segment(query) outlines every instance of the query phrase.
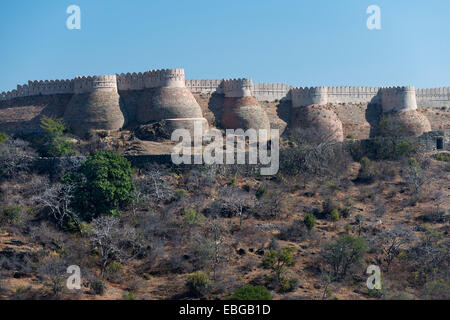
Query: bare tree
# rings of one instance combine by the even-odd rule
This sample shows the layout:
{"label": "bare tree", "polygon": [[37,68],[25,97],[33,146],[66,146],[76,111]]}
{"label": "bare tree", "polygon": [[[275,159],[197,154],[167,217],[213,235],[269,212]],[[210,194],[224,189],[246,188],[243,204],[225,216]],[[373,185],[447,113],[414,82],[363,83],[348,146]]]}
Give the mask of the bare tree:
{"label": "bare tree", "polygon": [[223,263],[229,261],[229,247],[225,241],[226,228],[218,222],[214,221],[209,221],[206,228],[206,232],[205,237],[197,238],[198,245],[197,249],[201,259],[205,260],[212,268],[213,276],[213,280],[216,280],[216,277],[219,266]]}
{"label": "bare tree", "polygon": [[142,199],[144,201],[152,199],[156,201],[163,201],[169,199],[172,195],[169,181],[162,171],[158,166],[151,166],[141,175],[135,179],[135,184],[137,185],[138,189],[141,194],[139,195]]}
{"label": "bare tree", "polygon": [[414,197],[421,195],[423,190],[423,187],[431,182],[437,178],[432,172],[427,172],[422,168],[420,163],[416,159],[410,158],[407,168],[403,172],[403,176],[406,182],[412,189],[412,193]]}
{"label": "bare tree", "polygon": [[406,228],[400,225],[396,225],[393,230],[386,230],[379,235],[380,244],[382,248],[384,255],[384,260],[387,264],[386,271],[389,272],[390,267],[395,258],[396,258],[402,249],[406,249],[406,245],[412,242],[414,236],[411,229]]}
{"label": "bare tree", "polygon": [[7,177],[12,177],[19,172],[27,170],[30,166],[37,154],[30,148],[28,143],[22,140],[18,139],[11,139],[11,138],[6,141],[0,145],[0,174],[1,174]]}
{"label": "bare tree", "polygon": [[68,266],[67,262],[63,259],[59,258],[49,258],[38,270],[38,272],[44,279],[50,287],[54,296],[58,296],[64,288],[64,282],[66,275],[66,270]]}
{"label": "bare tree", "polygon": [[101,277],[103,278],[105,269],[112,260],[116,260],[123,262],[131,257],[133,252],[136,252],[136,248],[139,244],[137,235],[134,229],[126,226],[121,226],[118,218],[110,216],[102,216],[92,221],[92,231],[90,237],[90,241],[93,247],[98,250],[101,260]]}
{"label": "bare tree", "polygon": [[33,196],[32,199],[34,201],[43,209],[47,209],[52,217],[56,222],[59,227],[62,227],[67,218],[79,225],[79,220],[75,212],[72,210],[71,205],[73,201],[74,196],[75,184],[67,184],[57,183],[55,184],[49,185],[44,189],[43,193]]}
{"label": "bare tree", "polygon": [[228,211],[233,215],[239,217],[240,222],[240,226],[242,226],[243,216],[244,211],[246,208],[250,208],[254,206],[256,200],[255,196],[237,187],[233,186],[226,186],[221,190],[220,197],[220,201],[222,205],[222,208]]}

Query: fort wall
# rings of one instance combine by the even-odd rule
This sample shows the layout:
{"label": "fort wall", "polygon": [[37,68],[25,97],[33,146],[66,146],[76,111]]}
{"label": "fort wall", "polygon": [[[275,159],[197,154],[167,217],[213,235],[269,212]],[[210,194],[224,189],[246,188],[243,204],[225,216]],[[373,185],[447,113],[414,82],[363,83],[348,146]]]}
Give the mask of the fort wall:
{"label": "fort wall", "polygon": [[235,98],[250,97],[254,94],[252,94],[253,84],[251,79],[246,78],[244,79],[231,79],[223,80],[222,87],[223,85],[223,91],[225,95],[225,97],[230,98]]}
{"label": "fort wall", "polygon": [[[139,90],[163,87],[186,87],[193,93],[214,94],[212,93],[225,94],[224,85],[228,86],[228,96],[247,96],[251,95],[260,101],[294,100],[296,104],[303,104],[311,102],[346,103],[381,103],[382,97],[379,93],[381,89],[390,89],[388,88],[358,86],[297,88],[281,83],[254,83],[249,79],[233,79],[185,80],[184,69],[164,69],[147,71],[143,73],[124,73],[113,76],[78,77],[72,80],[30,81],[24,85],[18,85],[15,90],[0,93],[0,101],[10,100],[15,98],[39,95],[70,94],[86,92],[92,92],[95,86],[97,90],[114,89],[115,87],[118,91]],[[440,108],[444,106],[450,107],[450,87],[414,90],[417,108]],[[411,94],[399,93],[399,101],[413,103]],[[396,100],[391,97],[396,94],[393,92],[386,95],[385,99],[386,103],[391,104]],[[238,89],[243,81],[250,84],[244,89]],[[409,88],[407,87],[393,87],[397,88]],[[320,92],[326,90],[326,94]],[[232,89],[235,84],[236,88]]]}

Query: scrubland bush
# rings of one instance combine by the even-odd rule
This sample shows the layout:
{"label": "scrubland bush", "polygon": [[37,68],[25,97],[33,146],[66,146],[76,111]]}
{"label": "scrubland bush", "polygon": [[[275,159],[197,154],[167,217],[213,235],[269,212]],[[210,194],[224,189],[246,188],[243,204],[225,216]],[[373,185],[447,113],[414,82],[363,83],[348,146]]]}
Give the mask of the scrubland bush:
{"label": "scrubland bush", "polygon": [[304,223],[308,230],[311,231],[314,227],[316,224],[316,218],[313,214],[309,213],[310,214],[306,214],[304,218]]}
{"label": "scrubland bush", "polygon": [[189,291],[189,293],[196,297],[202,297],[209,293],[211,289],[212,285],[212,281],[210,279],[208,274],[202,271],[198,271],[188,276],[185,284],[187,287]]}
{"label": "scrubland bush", "polygon": [[272,300],[272,296],[270,292],[267,288],[263,286],[258,286],[246,285],[244,286],[239,288],[235,290],[233,295],[226,298],[225,300],[249,300],[247,301],[254,300]]}
{"label": "scrubland bush", "polygon": [[350,267],[356,263],[361,261],[368,249],[366,242],[361,238],[348,235],[343,235],[336,240],[326,245],[322,251],[322,255],[326,263],[331,266],[333,277],[337,279],[341,279],[345,277]]}

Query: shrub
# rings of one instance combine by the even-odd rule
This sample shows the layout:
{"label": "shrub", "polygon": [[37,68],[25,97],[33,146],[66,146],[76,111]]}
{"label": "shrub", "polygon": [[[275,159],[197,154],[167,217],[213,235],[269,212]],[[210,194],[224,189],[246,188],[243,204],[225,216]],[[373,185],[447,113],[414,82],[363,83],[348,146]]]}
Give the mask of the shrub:
{"label": "shrub", "polygon": [[129,301],[135,300],[135,296],[133,291],[132,291],[128,292],[129,293],[123,295],[123,299],[126,300],[131,300]]}
{"label": "shrub", "polygon": [[265,195],[266,191],[266,187],[264,185],[260,185],[255,194],[257,198],[260,199]]}
{"label": "shrub", "polygon": [[6,133],[0,132],[0,144],[4,142],[8,139],[8,135]]}
{"label": "shrub", "polygon": [[355,139],[355,136],[353,134],[349,134],[345,137],[348,139],[353,139],[351,140]]}
{"label": "shrub", "polygon": [[0,144],[0,175],[7,178],[16,177],[19,173],[29,171],[32,166],[34,162],[34,158],[37,154],[30,147],[28,143],[22,140],[18,139],[8,139]]}
{"label": "shrub", "polygon": [[131,179],[132,175],[131,163],[123,157],[113,152],[105,151],[99,151],[94,156],[90,156],[86,161],[82,163],[77,174],[69,174],[65,179],[66,182],[72,182],[76,184],[75,197],[75,202],[76,208],[83,218],[89,220],[101,214],[111,214],[118,213],[117,209],[131,202],[132,198],[132,192],[136,189]]}
{"label": "shrub", "polygon": [[41,146],[39,148],[43,156],[54,156],[58,157],[62,156],[75,155],[74,147],[73,143],[65,137],[64,138],[64,133],[67,129],[63,119],[47,117],[43,116],[41,119],[41,127],[44,131],[44,139]]}
{"label": "shrub", "polygon": [[208,274],[202,271],[198,271],[188,276],[185,284],[189,290],[190,293],[196,297],[202,297],[207,294],[210,290],[212,285],[212,282],[209,277]]}
{"label": "shrub", "polygon": [[113,261],[105,268],[105,272],[108,274],[115,274],[119,273],[122,269],[122,265],[118,262],[117,261]]}
{"label": "shrub", "polygon": [[9,223],[16,222],[20,219],[21,212],[21,208],[19,207],[5,207],[2,212],[3,216]]}
{"label": "shrub", "polygon": [[313,214],[310,213],[305,215],[304,222],[305,225],[309,231],[313,229],[316,224],[316,218],[314,214]]}
{"label": "shrub", "polygon": [[336,209],[334,209],[330,214],[330,219],[333,221],[338,221],[339,219],[339,211]]}
{"label": "shrub", "polygon": [[235,290],[233,295],[229,297],[228,297],[224,300],[272,300],[272,296],[270,292],[267,288],[263,286],[258,286],[246,285],[244,286],[239,288]]}
{"label": "shrub", "polygon": [[179,200],[185,197],[186,197],[187,193],[188,192],[184,189],[176,189],[174,195],[176,200]]}
{"label": "shrub", "polygon": [[434,156],[436,160],[447,162],[450,162],[450,154],[446,153],[439,153]]}
{"label": "shrub", "polygon": [[299,280],[296,278],[282,278],[281,281],[281,286],[279,290],[281,293],[285,293],[294,291],[298,286],[299,284]]}
{"label": "shrub", "polygon": [[351,209],[350,208],[346,206],[346,207],[341,208],[340,211],[341,214],[343,218],[347,218],[351,215],[350,214]]}
{"label": "shrub", "polygon": [[398,160],[402,158],[411,156],[415,151],[416,153],[417,145],[404,139],[376,137],[372,139],[361,141],[354,142],[350,147],[350,151],[353,157],[356,161],[360,161],[363,157],[367,157],[372,159],[385,160]]}
{"label": "shrub", "polygon": [[90,282],[90,287],[92,290],[94,294],[99,295],[103,295],[105,290],[105,286],[103,282],[104,281],[97,279],[99,280],[94,280]]}
{"label": "shrub", "polygon": [[328,217],[331,213],[332,211],[340,209],[341,205],[338,201],[336,201],[330,198],[327,198],[322,205],[323,210],[322,213],[323,217]]}
{"label": "shrub", "polygon": [[450,283],[447,281],[443,280],[439,280],[437,281],[427,282],[424,287],[424,292],[425,298],[430,299],[437,299],[446,300],[450,299]]}
{"label": "shrub", "polygon": [[365,182],[368,183],[373,182],[377,174],[377,171],[372,163],[367,157],[363,157],[360,162],[360,168],[358,174],[357,180],[361,182]]}
{"label": "shrub", "polygon": [[292,265],[294,262],[294,248],[290,247],[284,247],[280,250],[269,250],[267,254],[263,257],[263,267],[272,271],[276,277],[278,284],[281,284],[282,276],[285,271],[286,271],[286,267]]}
{"label": "shrub", "polygon": [[335,241],[326,245],[325,246],[322,254],[325,260],[332,268],[333,275],[338,278],[344,278],[350,266],[357,262],[361,261],[368,249],[366,242],[362,238],[358,237],[353,237],[349,235],[342,235]]}
{"label": "shrub", "polygon": [[296,220],[290,225],[288,225],[284,227],[280,230],[279,239],[287,241],[295,241],[303,237],[306,233],[305,226],[305,222],[300,220]]}
{"label": "shrub", "polygon": [[205,220],[205,216],[202,214],[193,209],[185,209],[184,212],[184,220],[186,225],[191,226],[197,225],[198,226],[202,226]]}

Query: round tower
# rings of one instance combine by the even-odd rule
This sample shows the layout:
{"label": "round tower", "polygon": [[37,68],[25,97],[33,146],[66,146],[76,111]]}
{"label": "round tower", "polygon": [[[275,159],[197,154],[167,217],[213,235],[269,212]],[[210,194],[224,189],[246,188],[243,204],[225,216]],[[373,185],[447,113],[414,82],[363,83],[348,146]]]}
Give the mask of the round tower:
{"label": "round tower", "polygon": [[201,108],[190,91],[185,85],[185,74],[184,69],[164,69],[151,71],[144,73],[144,84],[145,88],[137,106],[136,115],[137,122],[143,124],[151,122],[156,122],[164,120],[171,130],[181,128],[191,130],[195,124],[202,124],[204,131],[209,127],[207,121],[203,116]]}
{"label": "round tower", "polygon": [[115,74],[106,76],[78,77],[73,80],[74,94],[65,111],[64,118],[66,122],[74,133],[82,137],[91,130],[118,130],[123,127],[125,121],[120,104],[120,98],[117,91],[117,82]]}
{"label": "round tower", "polygon": [[241,129],[245,130],[250,129],[263,129],[270,130],[270,123],[267,114],[259,105],[257,99],[253,97],[252,92],[253,84],[251,79],[231,79],[222,81],[222,88],[225,95],[223,105],[223,110],[221,120],[222,127],[229,129]]}
{"label": "round tower", "polygon": [[302,107],[315,104],[316,105],[324,105],[328,103],[328,88],[322,86],[320,87],[303,88],[303,87],[291,89],[291,93],[292,105],[294,107]]}
{"label": "round tower", "polygon": [[328,87],[319,87],[303,88],[303,87],[291,89],[291,94],[292,104],[290,130],[299,140],[306,140],[313,143],[343,141],[343,126],[341,121],[338,117],[335,112],[330,109],[326,106],[328,102]]}
{"label": "round tower", "polygon": [[431,125],[427,117],[417,110],[416,91],[414,87],[410,86],[405,86],[403,87],[393,87],[380,89],[381,101],[383,113],[380,119],[378,128],[379,132],[382,136],[395,136],[399,137],[414,136],[419,136],[426,132],[431,131]]}

